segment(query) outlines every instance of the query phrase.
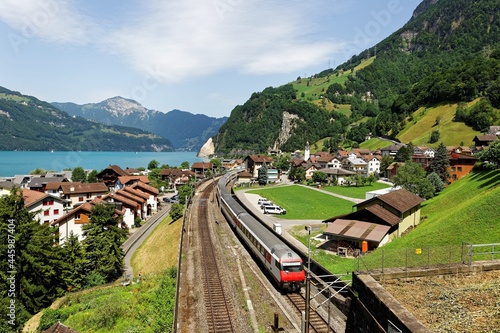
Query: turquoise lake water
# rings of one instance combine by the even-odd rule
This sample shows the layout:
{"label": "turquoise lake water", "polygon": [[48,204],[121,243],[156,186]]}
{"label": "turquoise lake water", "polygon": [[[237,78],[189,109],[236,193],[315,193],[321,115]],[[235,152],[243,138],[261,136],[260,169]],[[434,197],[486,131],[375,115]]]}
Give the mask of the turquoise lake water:
{"label": "turquoise lake water", "polygon": [[77,151],[49,152],[51,151],[0,151],[0,176],[7,177],[22,174],[27,174],[31,171],[37,168],[41,168],[47,170],[59,171],[70,168],[81,167],[85,169],[93,169],[100,171],[109,165],[117,164],[124,169],[128,167],[130,168],[147,167],[150,161],[155,160],[159,162],[159,165],[167,164],[170,166],[180,166],[182,162],[187,161],[190,165],[194,162],[202,161],[202,159],[196,156],[196,152],[99,152]]}

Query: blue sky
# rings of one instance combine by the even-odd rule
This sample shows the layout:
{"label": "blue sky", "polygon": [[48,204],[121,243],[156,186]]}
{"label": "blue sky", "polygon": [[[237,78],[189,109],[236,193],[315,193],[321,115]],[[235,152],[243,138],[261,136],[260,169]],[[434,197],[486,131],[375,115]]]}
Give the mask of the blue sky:
{"label": "blue sky", "polygon": [[0,86],[50,102],[94,103],[116,96],[131,98],[141,103],[144,107],[165,112],[176,109],[217,117],[228,116],[234,107],[245,102],[253,92],[260,91],[269,86],[278,86],[294,80],[299,76],[308,76],[343,63],[352,56],[372,46],[404,25],[409,19],[420,0],[275,0],[121,0],[1,0],[0,6]]}

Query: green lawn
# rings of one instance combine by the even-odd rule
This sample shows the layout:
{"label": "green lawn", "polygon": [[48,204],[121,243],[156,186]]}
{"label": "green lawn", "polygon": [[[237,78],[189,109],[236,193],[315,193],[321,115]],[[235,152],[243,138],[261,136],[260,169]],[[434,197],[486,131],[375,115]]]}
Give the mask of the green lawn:
{"label": "green lawn", "polygon": [[391,187],[390,185],[385,184],[376,182],[371,185],[368,185],[360,187],[335,186],[327,186],[322,189],[333,193],[349,197],[361,199],[365,199],[366,192],[378,190]]}
{"label": "green lawn", "polygon": [[258,194],[269,199],[278,205],[286,209],[287,214],[279,216],[284,219],[297,220],[323,220],[334,216],[348,213],[352,211],[352,202],[332,196],[310,189],[301,186],[294,185],[290,186],[283,186],[266,189],[265,188],[248,191],[248,193]]}

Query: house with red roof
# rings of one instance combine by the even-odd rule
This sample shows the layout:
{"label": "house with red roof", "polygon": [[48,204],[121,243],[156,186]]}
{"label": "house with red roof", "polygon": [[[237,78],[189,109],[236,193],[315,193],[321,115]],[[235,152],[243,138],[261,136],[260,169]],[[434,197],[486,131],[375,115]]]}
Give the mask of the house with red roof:
{"label": "house with red roof", "polygon": [[29,212],[34,214],[34,219],[39,221],[41,223],[49,224],[63,216],[69,204],[67,201],[55,196],[45,193],[33,190],[23,189],[22,194],[24,202],[25,207]]}
{"label": "house with red roof", "polygon": [[168,189],[174,190],[178,187],[188,183],[190,179],[195,177],[195,173],[190,170],[184,170],[171,168],[169,169],[162,169],[160,172],[160,176],[163,181],[168,181]]}
{"label": "house with red roof", "polygon": [[476,156],[461,153],[451,152],[449,155],[449,164],[448,171],[450,175],[448,179],[449,183],[453,182],[465,176],[471,172],[478,159]]}

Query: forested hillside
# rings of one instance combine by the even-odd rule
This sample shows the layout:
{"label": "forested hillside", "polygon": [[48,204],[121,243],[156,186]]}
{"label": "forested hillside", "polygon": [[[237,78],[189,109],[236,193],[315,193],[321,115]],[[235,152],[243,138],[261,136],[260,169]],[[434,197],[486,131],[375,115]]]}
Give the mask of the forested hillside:
{"label": "forested hillside", "polygon": [[[381,42],[334,69],[328,69],[309,78],[299,78],[292,84],[297,88],[295,97],[303,103],[308,102],[313,103],[327,115],[334,110],[347,115],[350,126],[328,132],[325,136],[334,138],[332,148],[340,139],[342,144],[355,145],[361,143],[367,134],[395,138],[414,121],[414,113],[421,108],[431,108],[444,104],[457,104],[453,121],[463,123],[476,132],[484,132],[492,125],[498,125],[500,121],[500,34],[499,5],[498,0],[424,0],[416,9],[412,18],[406,25]],[[316,141],[316,137],[307,136],[308,132],[314,132],[313,125],[304,124],[301,129],[306,131],[298,135],[297,129],[293,129],[290,138],[300,135],[304,138],[301,142],[288,140],[281,148],[288,151],[302,148],[306,141]],[[229,143],[245,142],[246,138],[239,137],[229,138],[230,130],[225,127],[224,143],[216,137],[216,145],[222,152],[238,146]],[[268,138],[264,145],[251,147],[262,153],[273,137],[278,135],[277,129],[271,133],[269,127],[260,128],[256,135]],[[234,109],[227,124],[237,124],[243,120],[239,106]],[[266,123],[265,114],[254,114],[254,118]],[[267,121],[280,122],[279,112],[275,111],[274,118]],[[282,113],[289,110],[284,106]],[[447,142],[457,145],[461,142]],[[435,120],[439,126],[439,117]],[[274,128],[281,128],[279,123]]]}
{"label": "forested hillside", "polygon": [[78,117],[72,117],[56,108],[50,104],[39,100],[34,97],[28,96],[0,87],[0,138],[0,150],[51,150],[122,151],[173,151],[170,141],[143,130],[119,126],[108,126]]}

